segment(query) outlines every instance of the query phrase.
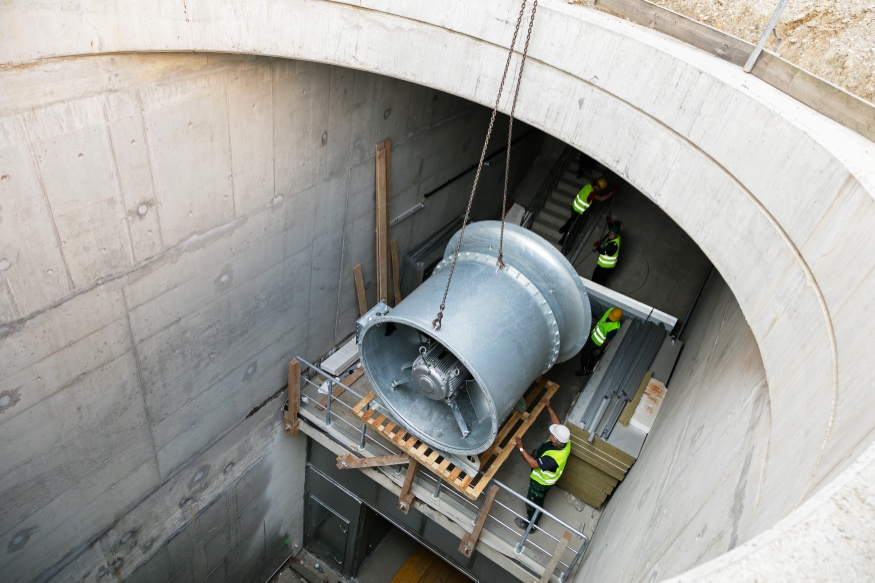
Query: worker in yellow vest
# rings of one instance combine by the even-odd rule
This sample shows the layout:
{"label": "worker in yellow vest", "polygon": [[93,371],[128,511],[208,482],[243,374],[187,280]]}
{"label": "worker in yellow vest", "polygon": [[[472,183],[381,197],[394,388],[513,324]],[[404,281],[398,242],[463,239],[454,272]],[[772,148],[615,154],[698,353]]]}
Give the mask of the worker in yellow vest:
{"label": "worker in yellow vest", "polygon": [[[542,509],[547,491],[560,479],[571,451],[570,436],[570,430],[560,422],[559,418],[551,406],[548,398],[543,401],[551,419],[549,439],[530,454],[524,449],[522,441],[519,437],[515,438],[516,447],[531,469],[527,499]],[[527,529],[530,521],[537,525],[541,512],[534,516],[537,508],[527,503],[526,507],[528,520],[524,520],[520,517],[515,518],[515,524],[520,528]]]}
{"label": "worker in yellow vest", "polygon": [[597,263],[590,280],[601,285],[605,285],[607,277],[617,265],[618,258],[621,244],[620,229],[621,221],[613,221],[611,217],[607,217],[609,233],[603,239],[595,243],[595,251],[599,253]]}
{"label": "worker in yellow vest", "polygon": [[607,310],[594,327],[580,354],[581,369],[575,372],[578,377],[590,374],[611,340],[618,332],[621,326],[621,319],[624,312],[619,308],[612,308]]}
{"label": "worker in yellow vest", "polygon": [[559,242],[560,245],[564,243],[565,239],[569,233],[573,231],[574,226],[586,210],[592,205],[594,201],[604,201],[612,197],[617,192],[617,188],[606,194],[603,193],[607,189],[608,181],[604,178],[600,178],[597,182],[584,185],[575,198],[572,205],[573,212],[571,216],[559,230],[563,235]]}

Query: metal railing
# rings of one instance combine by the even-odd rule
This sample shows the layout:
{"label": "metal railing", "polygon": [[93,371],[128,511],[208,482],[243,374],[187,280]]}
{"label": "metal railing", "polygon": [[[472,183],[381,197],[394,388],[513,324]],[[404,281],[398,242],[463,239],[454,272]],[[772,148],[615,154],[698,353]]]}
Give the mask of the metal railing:
{"label": "metal railing", "polygon": [[[532,563],[542,565],[536,557],[547,557],[543,564],[549,563],[554,551],[545,549],[532,540],[532,534],[537,531],[558,544],[561,540],[536,523],[542,517],[548,518],[582,541],[577,551],[569,545],[562,553],[572,553],[571,559],[567,561],[560,555],[556,568],[560,569],[559,582],[565,583],[579,562],[589,543],[589,537],[548,511],[532,502],[508,486],[493,478],[490,482],[517,500],[534,509],[532,522],[496,498],[488,514],[484,528],[513,549],[510,553],[499,551],[507,558],[537,578],[543,575],[532,568]],[[332,431],[342,433],[348,442],[358,443],[358,454],[371,454],[371,449],[376,449],[376,455],[395,455],[406,453],[399,448],[392,448],[369,434],[366,421],[359,427],[349,422],[344,416],[332,411],[332,407],[342,406],[354,416],[353,407],[333,395],[334,386],[342,383],[342,379],[333,376],[300,357],[295,357],[301,364],[300,382],[316,389],[318,395],[323,384],[312,381],[318,376],[322,376],[327,390],[324,409],[321,413],[323,428],[317,428],[330,436]],[[443,480],[420,467],[416,471],[414,480],[431,492],[432,504],[427,500],[419,499],[434,508],[434,503],[443,496],[443,500],[462,514],[468,522],[446,514],[449,518],[464,528],[470,528],[471,521],[479,514],[481,507],[451,487],[445,487]],[[529,524],[522,534],[491,511],[497,506],[512,514],[512,521],[518,517]],[[316,417],[321,416],[312,399],[300,391],[300,407],[308,411],[313,410]],[[403,472],[403,466],[398,465],[391,469],[376,467],[370,469],[381,472],[391,479],[393,473],[397,478]],[[365,397],[344,384],[345,390],[361,400]]]}

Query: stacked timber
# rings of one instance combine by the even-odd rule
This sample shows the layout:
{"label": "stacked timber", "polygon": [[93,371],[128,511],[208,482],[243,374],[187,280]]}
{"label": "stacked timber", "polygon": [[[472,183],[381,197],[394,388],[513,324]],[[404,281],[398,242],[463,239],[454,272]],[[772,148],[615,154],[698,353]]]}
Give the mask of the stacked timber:
{"label": "stacked timber", "polygon": [[626,474],[636,458],[621,450],[598,437],[589,442],[590,433],[570,423],[565,423],[571,432],[571,454],[561,477],[557,485],[594,508],[599,508]]}

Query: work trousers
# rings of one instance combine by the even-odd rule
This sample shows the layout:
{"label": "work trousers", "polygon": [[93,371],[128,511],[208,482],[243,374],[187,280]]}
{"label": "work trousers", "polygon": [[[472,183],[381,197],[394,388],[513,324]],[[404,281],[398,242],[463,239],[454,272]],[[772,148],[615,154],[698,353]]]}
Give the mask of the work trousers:
{"label": "work trousers", "polygon": [[[602,355],[602,351],[601,347],[596,346],[591,337],[589,336],[580,353],[580,368],[583,370],[592,370]],[[595,354],[593,353],[597,350],[599,351]]]}
{"label": "work trousers", "polygon": [[615,268],[604,268],[598,265],[594,269],[591,279],[594,282],[604,286],[606,285],[606,280],[608,276]]}
{"label": "work trousers", "polygon": [[[543,507],[545,497],[547,493],[552,486],[548,485],[543,485],[530,478],[530,482],[527,495],[527,499],[537,505]],[[530,505],[526,505],[528,519],[531,521],[536,509]],[[536,519],[533,524],[537,525],[541,515],[540,513]]]}

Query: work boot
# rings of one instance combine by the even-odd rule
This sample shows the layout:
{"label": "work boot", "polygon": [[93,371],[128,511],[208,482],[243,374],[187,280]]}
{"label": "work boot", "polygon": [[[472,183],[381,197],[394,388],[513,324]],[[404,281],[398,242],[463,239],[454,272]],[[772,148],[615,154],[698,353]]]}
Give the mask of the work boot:
{"label": "work boot", "polygon": [[515,525],[524,530],[528,528],[529,522],[519,517],[518,517],[514,519]]}

